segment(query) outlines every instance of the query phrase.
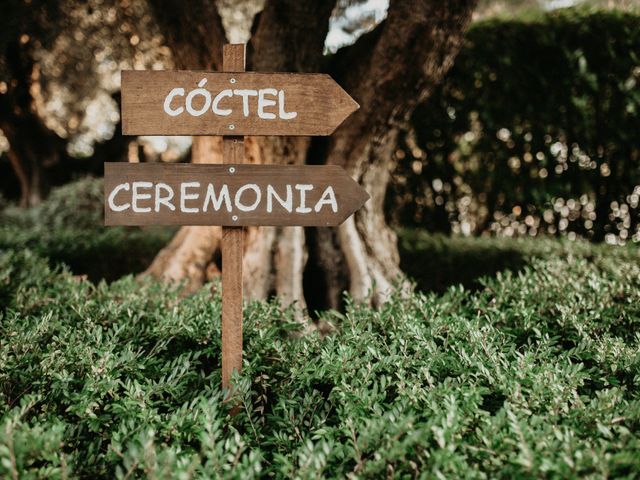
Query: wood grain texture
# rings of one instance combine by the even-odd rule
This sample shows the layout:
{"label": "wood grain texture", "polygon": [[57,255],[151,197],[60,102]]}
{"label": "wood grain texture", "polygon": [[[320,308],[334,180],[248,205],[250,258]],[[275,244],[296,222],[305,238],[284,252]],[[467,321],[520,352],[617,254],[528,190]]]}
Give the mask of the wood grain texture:
{"label": "wood grain texture", "polygon": [[[352,113],[360,107],[331,77],[325,74],[271,73],[246,72],[242,74],[237,64],[230,72],[168,71],[122,71],[122,127],[124,135],[277,135],[295,136],[329,135]],[[244,102],[240,94],[221,98],[218,105],[220,109],[231,109],[232,113],[227,116],[214,114],[211,104],[200,116],[193,116],[185,110],[176,116],[171,116],[164,111],[165,98],[175,88],[184,88],[184,93],[173,97],[170,103],[172,110],[185,107],[189,93],[198,88],[198,83],[206,79],[203,88],[210,93],[212,101],[222,90],[257,90],[271,88],[284,91],[284,111],[297,113],[296,118],[282,119],[279,114],[279,95],[265,97],[277,103],[266,107],[263,112],[275,114],[276,119],[265,119],[258,116],[258,96],[249,96],[247,102],[249,110],[248,116],[244,116]],[[190,104],[198,111],[205,105],[205,96],[194,94]]]}
{"label": "wood grain texture", "polygon": [[[244,233],[242,227],[223,227],[221,248],[222,260],[222,389],[229,389],[234,371],[240,372],[242,365],[243,343],[243,247]],[[241,72],[245,70],[245,45],[232,45],[224,45],[223,52],[223,71]],[[239,164],[243,163],[245,155],[243,138],[236,136],[230,137],[226,135],[223,139],[223,164]],[[223,165],[227,170],[233,167],[227,167]]]}
{"label": "wood grain texture", "polygon": [[[369,197],[366,191],[345,172],[343,168],[335,165],[291,165],[213,164],[105,163],[104,189],[105,193],[105,225],[211,225],[234,226],[335,226],[340,224],[367,201]],[[150,186],[137,190],[138,194],[149,195],[146,199],[136,201],[137,207],[150,210],[143,213],[133,212],[131,207],[124,211],[116,212],[109,207],[109,197],[118,185],[129,184],[128,190],[118,190],[114,196],[114,206],[133,204],[133,182],[149,182]],[[261,193],[260,201],[254,211],[241,211],[236,204],[236,194],[240,188],[249,184],[254,185]],[[241,137],[224,138],[224,160],[240,162],[244,154],[244,145]],[[211,201],[206,201],[206,211],[203,211],[209,183],[214,187],[214,198],[218,199],[224,185],[228,186],[230,212],[223,200],[216,211]],[[173,193],[172,203],[174,210],[163,204],[159,205],[156,213],[156,187],[158,183],[166,184]],[[180,211],[181,196],[181,183],[199,182],[199,187],[192,186],[184,190],[188,195],[198,195],[184,201],[184,207],[198,209],[198,213]],[[324,203],[315,211],[316,206],[329,186],[334,190],[337,211],[334,212],[331,205]],[[258,199],[254,189],[248,188],[238,196],[241,205],[250,206]],[[268,190],[269,184],[281,199],[287,200],[288,188],[291,192],[291,213]],[[312,210],[307,213],[300,213],[295,210],[302,207],[302,194],[296,185],[311,185],[313,189],[304,191],[304,207]],[[168,195],[164,186],[159,196]],[[267,211],[271,199],[271,212]]]}

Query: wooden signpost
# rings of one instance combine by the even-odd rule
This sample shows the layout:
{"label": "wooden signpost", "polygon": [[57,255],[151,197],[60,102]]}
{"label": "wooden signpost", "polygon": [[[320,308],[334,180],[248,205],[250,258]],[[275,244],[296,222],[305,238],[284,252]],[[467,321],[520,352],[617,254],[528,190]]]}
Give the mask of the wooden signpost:
{"label": "wooden signpost", "polygon": [[242,279],[243,227],[259,225],[298,226],[337,226],[365,203],[370,196],[339,166],[244,165],[244,135],[330,135],[345,118],[360,107],[330,76],[321,74],[255,73],[245,72],[245,45],[225,45],[223,52],[223,72],[167,71],[122,71],[122,122],[124,135],[223,135],[223,165],[203,164],[105,164],[105,225],[222,225],[222,386],[229,391],[233,371],[240,371],[242,362]]}

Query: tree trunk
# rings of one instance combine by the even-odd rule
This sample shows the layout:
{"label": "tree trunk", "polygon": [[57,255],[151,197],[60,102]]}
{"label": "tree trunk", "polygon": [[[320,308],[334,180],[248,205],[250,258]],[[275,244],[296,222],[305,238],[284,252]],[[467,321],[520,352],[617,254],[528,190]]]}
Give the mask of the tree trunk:
{"label": "tree trunk", "polygon": [[[112,138],[94,146],[94,153],[91,158],[71,158],[66,151],[67,141],[48,128],[33,107],[31,95],[23,96],[14,91],[4,96],[0,96],[0,129],[8,139],[10,147],[7,153],[13,171],[18,180],[20,193],[20,205],[24,207],[36,205],[45,198],[50,188],[64,184],[79,176],[88,175],[98,176],[102,174],[104,161],[119,161],[126,158],[130,138],[115,134]],[[120,130],[120,125],[116,125],[116,131]]]}
{"label": "tree trunk", "polygon": [[33,83],[34,63],[30,46],[16,41],[8,43],[4,56],[11,78],[7,85],[6,93],[0,94],[0,128],[9,142],[8,158],[19,182],[21,195],[20,206],[36,205],[45,196],[49,189],[48,176],[45,171],[55,167],[66,154],[66,141],[48,128],[37,113],[31,91]]}
{"label": "tree trunk", "polygon": [[[399,0],[391,3],[386,20],[351,46],[341,50],[327,62],[322,52],[334,1],[272,0],[255,20],[248,49],[249,71],[327,71],[361,104],[361,109],[352,116],[330,138],[249,137],[246,142],[247,156],[251,162],[289,164],[330,164],[343,166],[370,193],[371,199],[363,208],[338,228],[260,227],[248,229],[245,242],[245,290],[250,298],[263,298],[276,293],[284,307],[295,303],[299,309],[340,308],[344,289],[356,300],[380,304],[386,299],[396,281],[402,281],[395,233],[386,224],[383,206],[399,132],[417,103],[424,100],[450,67],[475,4],[473,0],[444,2]],[[149,273],[174,280],[188,279],[188,290],[194,290],[219,270],[213,261],[219,248],[220,227],[184,227],[149,267]],[[194,138],[193,162],[219,162],[221,158],[219,141]],[[212,13],[209,19],[214,31],[222,28],[218,16]],[[210,55],[220,55],[222,44],[208,44]],[[208,58],[201,52],[187,54],[185,58]],[[184,43],[174,47],[174,53],[184,48]],[[203,48],[201,44],[190,44],[190,48]],[[189,22],[175,20],[174,25]],[[203,67],[191,64],[183,68]],[[224,38],[219,30],[216,38]],[[219,66],[218,60],[210,65]]]}

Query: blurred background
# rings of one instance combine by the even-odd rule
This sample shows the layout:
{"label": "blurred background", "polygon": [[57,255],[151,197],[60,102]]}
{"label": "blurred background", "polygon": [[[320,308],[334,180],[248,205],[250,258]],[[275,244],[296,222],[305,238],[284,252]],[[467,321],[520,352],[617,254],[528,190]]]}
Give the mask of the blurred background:
{"label": "blurred background", "polygon": [[[0,479],[268,478],[640,479],[640,0],[0,0]],[[218,70],[226,41],[247,43],[247,67],[254,71],[324,72],[331,75],[361,106],[329,137],[246,137],[248,162],[341,165],[372,197],[339,227],[248,227],[244,237],[242,370],[229,391],[221,391],[220,226],[103,227],[103,162],[220,162],[220,137],[122,137],[120,121],[120,70],[125,69]]]}
{"label": "blurred background", "polygon": [[[620,245],[640,241],[640,86],[640,2],[632,0],[482,0],[476,8],[462,48],[450,70],[425,102],[419,104],[402,129],[393,155],[394,167],[384,203],[387,222],[400,232],[413,231],[402,238],[405,250],[416,243],[415,231],[463,237],[559,237]],[[2,231],[0,247],[21,244],[43,247],[50,258],[60,258],[79,272],[97,278],[111,278],[145,268],[174,231],[158,229],[153,235],[132,231],[106,233],[101,226],[101,174],[104,161],[155,162],[190,162],[191,137],[123,137],[120,132],[119,103],[120,69],[172,69],[177,61],[145,0],[104,0],[45,2],[22,0],[3,0],[0,9],[0,198]],[[332,14],[324,48],[327,56],[352,43],[386,18],[387,0],[339,1]],[[220,0],[217,6],[230,42],[247,42],[254,17],[263,8],[263,1]],[[119,250],[125,243],[136,252],[120,264],[100,267],[100,259],[80,251],[82,225],[94,232],[86,235],[87,249]],[[53,224],[68,226],[68,231],[46,241]],[[65,238],[75,243],[73,252],[65,247]]]}

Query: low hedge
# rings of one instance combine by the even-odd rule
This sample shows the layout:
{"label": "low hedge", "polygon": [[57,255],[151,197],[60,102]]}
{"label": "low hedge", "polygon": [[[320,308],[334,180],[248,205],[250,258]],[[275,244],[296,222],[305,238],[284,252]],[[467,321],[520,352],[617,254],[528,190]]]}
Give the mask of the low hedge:
{"label": "low hedge", "polygon": [[322,318],[336,327],[332,333],[297,336],[298,325],[274,303],[254,302],[245,305],[245,357],[242,376],[237,379],[241,409],[232,417],[220,391],[220,297],[207,289],[183,299],[175,289],[149,281],[137,283],[130,276],[110,284],[82,281],[30,251],[5,250],[0,256],[0,476],[27,478],[256,478],[260,477],[313,478],[442,478],[637,477],[640,467],[640,257],[630,249],[602,249],[573,253],[569,245],[563,258],[533,259],[518,273],[500,273],[474,293],[456,286],[441,294],[396,295],[378,311],[348,301],[346,313],[327,312]]}
{"label": "low hedge", "polygon": [[[0,212],[0,250],[28,248],[48,260],[51,266],[66,265],[75,275],[84,276],[95,282],[103,279],[112,281],[130,273],[136,273],[145,269],[160,249],[167,244],[175,230],[170,228],[103,227],[103,184],[101,179],[87,178],[53,190],[49,198],[36,208],[24,209],[7,206]],[[561,256],[563,248],[561,243],[553,241],[494,239],[479,239],[429,234],[421,230],[401,229],[398,234],[402,269],[413,279],[420,290],[442,292],[452,285],[461,284],[470,289],[477,289],[480,285],[477,281],[483,276],[492,275],[502,270],[519,270],[533,258],[542,257],[550,253]],[[566,247],[573,252],[581,251],[585,254],[596,247],[568,242]]]}
{"label": "low hedge", "polygon": [[149,265],[159,250],[168,243],[175,229],[168,228],[103,227],[103,180],[89,177],[54,189],[48,199],[36,208],[23,209],[8,205],[0,213],[0,250],[27,248],[49,260],[50,265],[66,264],[76,275],[85,275],[93,281],[103,279],[114,280],[126,274],[140,272]]}
{"label": "low hedge", "polygon": [[[84,276],[95,282],[103,279],[112,281],[130,273],[138,273],[147,267],[160,249],[168,243],[175,229],[165,228],[103,227],[103,184],[101,179],[87,178],[53,190],[49,198],[36,208],[22,209],[7,205],[0,213],[0,250],[27,248],[48,260],[51,266],[66,265],[75,275]],[[460,284],[471,290],[480,288],[480,278],[505,270],[519,271],[534,258],[546,258],[551,255],[564,256],[568,251],[589,257],[599,247],[583,242],[560,242],[549,239],[474,238],[428,233],[419,229],[404,228],[398,230],[401,267],[422,291],[443,292],[452,285]]]}
{"label": "low hedge", "polygon": [[637,246],[629,245],[612,249],[608,246],[595,244],[582,240],[570,241],[566,239],[536,238],[511,238],[447,236],[416,229],[401,229],[398,233],[398,242],[402,271],[415,281],[417,288],[423,291],[443,292],[451,286],[460,284],[473,291],[483,287],[483,277],[507,270],[516,272],[522,269],[536,259],[566,259],[570,256],[578,256],[589,260],[599,255],[614,255],[621,260],[626,258],[632,263],[637,257]]}

